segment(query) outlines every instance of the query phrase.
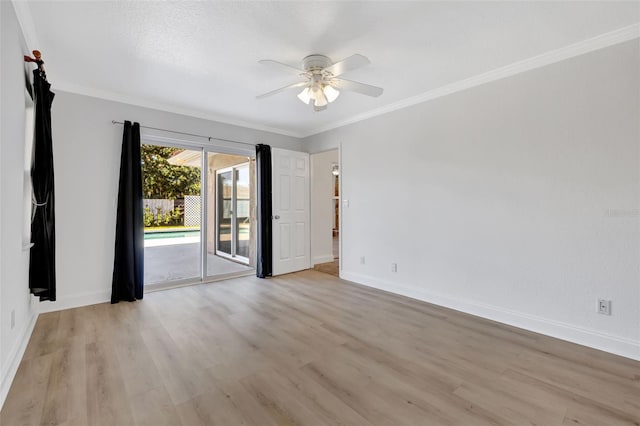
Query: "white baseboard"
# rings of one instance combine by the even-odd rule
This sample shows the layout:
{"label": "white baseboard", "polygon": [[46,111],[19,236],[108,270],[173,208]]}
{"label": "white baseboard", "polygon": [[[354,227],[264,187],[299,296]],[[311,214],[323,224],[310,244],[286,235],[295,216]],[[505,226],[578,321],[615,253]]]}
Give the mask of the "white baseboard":
{"label": "white baseboard", "polygon": [[9,392],[11,385],[16,374],[36,323],[38,316],[37,311],[33,311],[30,319],[20,332],[20,336],[17,343],[11,351],[9,355],[7,365],[0,378],[0,409],[1,409]]}
{"label": "white baseboard", "polygon": [[468,300],[463,300],[433,293],[417,288],[411,288],[377,278],[351,272],[342,271],[339,277],[353,282],[449,308],[538,333],[597,349],[625,357],[640,361],[640,341],[634,340],[612,335],[562,322],[544,318],[491,305]]}
{"label": "white baseboard", "polygon": [[39,313],[53,312],[57,311],[102,303],[110,302],[111,298],[111,290],[108,291],[92,292],[83,293],[67,297],[63,296],[62,297],[58,296],[58,300],[54,302],[48,302],[39,304]]}
{"label": "white baseboard", "polygon": [[333,253],[328,255],[314,256],[312,260],[312,266],[317,264],[331,262],[335,259],[334,258]]}

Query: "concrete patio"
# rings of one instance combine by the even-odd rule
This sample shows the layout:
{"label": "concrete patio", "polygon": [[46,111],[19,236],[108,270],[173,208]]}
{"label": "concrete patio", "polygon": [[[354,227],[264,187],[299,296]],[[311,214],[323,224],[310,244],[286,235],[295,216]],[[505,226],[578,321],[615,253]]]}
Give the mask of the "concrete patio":
{"label": "concrete patio", "polygon": [[[179,239],[176,244],[151,245],[145,244],[144,259],[144,284],[152,284],[193,278],[197,279],[200,275],[200,249],[199,238]],[[210,253],[207,257],[207,276],[253,271],[253,268],[224,258]]]}

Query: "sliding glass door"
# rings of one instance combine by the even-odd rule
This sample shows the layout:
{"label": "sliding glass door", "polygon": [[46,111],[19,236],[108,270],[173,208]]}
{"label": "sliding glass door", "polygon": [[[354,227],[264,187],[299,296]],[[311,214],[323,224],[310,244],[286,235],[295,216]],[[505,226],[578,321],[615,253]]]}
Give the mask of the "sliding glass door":
{"label": "sliding glass door", "polygon": [[150,144],[146,142],[142,148],[145,237],[145,260],[144,283],[149,287],[205,281],[252,273],[255,262],[255,239],[252,213],[255,200],[253,180],[255,176],[255,161],[248,156],[209,151],[209,148],[186,145]]}
{"label": "sliding glass door", "polygon": [[207,191],[208,197],[207,212],[207,254],[206,258],[207,268],[207,275],[211,277],[215,276],[252,271],[255,264],[255,219],[252,214],[255,204],[255,187],[252,182],[255,178],[255,161],[247,156],[243,156],[209,152],[207,160]]}

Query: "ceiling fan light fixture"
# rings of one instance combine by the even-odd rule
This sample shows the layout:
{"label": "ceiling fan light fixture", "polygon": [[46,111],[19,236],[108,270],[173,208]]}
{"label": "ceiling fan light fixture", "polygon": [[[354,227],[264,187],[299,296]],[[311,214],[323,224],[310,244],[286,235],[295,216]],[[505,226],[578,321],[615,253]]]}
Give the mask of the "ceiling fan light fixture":
{"label": "ceiling fan light fixture", "polygon": [[322,107],[327,105],[328,104],[328,100],[327,98],[322,91],[319,91],[319,94],[316,94],[315,101],[315,106]]}
{"label": "ceiling fan light fixture", "polygon": [[314,105],[318,107],[323,107],[327,105],[328,103],[327,98],[323,92],[322,87],[321,89],[320,85],[315,84],[309,89],[311,99],[314,101]]}
{"label": "ceiling fan light fixture", "polygon": [[307,87],[305,87],[297,96],[300,100],[306,104],[309,104],[310,100],[311,100],[310,89]]}
{"label": "ceiling fan light fixture", "polygon": [[339,95],[341,93],[330,85],[326,84],[328,85],[325,85],[323,91],[329,103],[330,103],[334,102],[337,98]]}

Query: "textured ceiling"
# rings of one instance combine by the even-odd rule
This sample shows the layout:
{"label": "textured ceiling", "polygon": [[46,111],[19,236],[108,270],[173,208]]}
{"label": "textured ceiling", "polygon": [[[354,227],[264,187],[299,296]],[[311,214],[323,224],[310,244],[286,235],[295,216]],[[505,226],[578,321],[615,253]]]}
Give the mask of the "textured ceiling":
{"label": "textured ceiling", "polygon": [[[54,88],[261,128],[298,136],[310,134],[344,121],[434,89],[639,22],[640,3],[586,2],[399,2],[268,2],[227,1],[223,2],[84,2],[49,1],[22,3],[22,20],[33,48],[41,49]],[[324,54],[337,61],[356,53],[366,55],[373,64],[343,75],[347,78],[383,87],[386,91],[378,99],[345,92],[325,111],[317,113],[297,99],[295,90],[257,101],[254,96],[294,82],[296,78],[257,63],[261,59],[271,59],[301,67],[302,57],[313,53]]]}

